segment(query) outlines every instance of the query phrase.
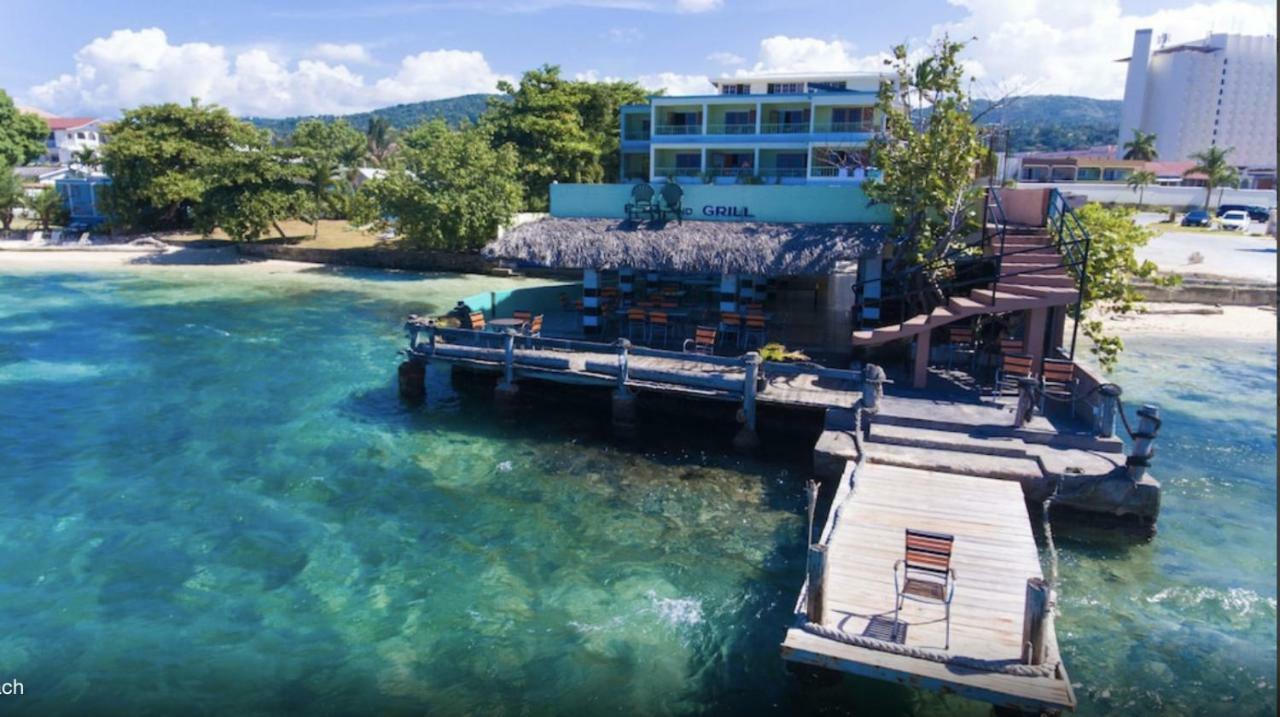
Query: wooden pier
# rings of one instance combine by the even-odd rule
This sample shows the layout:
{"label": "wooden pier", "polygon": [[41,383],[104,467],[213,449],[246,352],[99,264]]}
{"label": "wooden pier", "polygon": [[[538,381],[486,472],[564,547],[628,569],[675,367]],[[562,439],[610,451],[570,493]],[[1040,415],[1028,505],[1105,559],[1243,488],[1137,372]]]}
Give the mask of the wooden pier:
{"label": "wooden pier", "polygon": [[[809,615],[811,586],[806,582],[796,608],[796,624],[787,630],[781,651],[786,660],[937,691],[948,691],[999,706],[1035,713],[1074,709],[1076,700],[1058,650],[1050,616],[1028,609],[1028,583],[1043,579],[1021,487],[1017,482],[850,461],[838,488],[820,543],[823,556],[820,617]],[[906,601],[895,625],[895,562],[904,557],[904,533],[907,528],[954,535],[951,565],[955,571],[955,591],[951,607],[950,646],[945,648],[944,606]],[[855,636],[849,643],[811,629],[813,616],[826,632]],[[1041,646],[1041,656],[1033,659],[1023,648],[1029,638]],[[1048,620],[1025,635],[1028,621]]]}

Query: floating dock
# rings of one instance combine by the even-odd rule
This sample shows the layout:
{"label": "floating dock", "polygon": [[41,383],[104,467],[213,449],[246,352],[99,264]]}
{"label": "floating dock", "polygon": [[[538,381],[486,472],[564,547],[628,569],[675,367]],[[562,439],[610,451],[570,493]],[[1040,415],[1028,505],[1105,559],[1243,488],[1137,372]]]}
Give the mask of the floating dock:
{"label": "floating dock", "polygon": [[[908,528],[955,535],[951,565],[956,573],[948,655],[960,658],[955,664],[841,642],[806,630],[807,582],[797,605],[797,624],[787,630],[781,653],[786,660],[937,691],[948,691],[1000,706],[1035,712],[1075,709],[1076,701],[1050,625],[1045,634],[1044,675],[1005,674],[997,670],[1022,664],[1024,616],[1028,579],[1042,579],[1039,557],[1030,526],[1022,490],[1016,482],[865,463],[856,468],[852,461],[834,500],[823,537],[826,547],[823,625],[843,633],[879,639],[921,650],[921,654],[943,653],[946,639],[943,606],[905,601],[896,629],[893,622],[895,605],[894,564],[904,555],[904,531]],[[973,669],[974,663],[983,663],[991,669]]]}

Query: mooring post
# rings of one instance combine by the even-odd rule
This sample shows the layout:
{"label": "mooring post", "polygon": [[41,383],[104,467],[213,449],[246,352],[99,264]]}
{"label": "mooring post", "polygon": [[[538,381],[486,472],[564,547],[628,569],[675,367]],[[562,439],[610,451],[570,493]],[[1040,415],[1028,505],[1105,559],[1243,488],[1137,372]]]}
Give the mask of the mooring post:
{"label": "mooring post", "polygon": [[1043,578],[1028,578],[1026,585],[1026,597],[1024,609],[1024,620],[1022,642],[1023,646],[1022,663],[1029,665],[1039,665],[1044,662],[1046,655],[1045,635],[1050,601],[1050,589],[1048,584]]}
{"label": "mooring post", "polygon": [[627,338],[619,338],[615,343],[618,353],[618,374],[616,388],[612,395],[612,414],[613,428],[616,436],[627,438],[634,436],[636,428],[636,397],[627,386],[629,374],[629,350],[631,343]]}
{"label": "mooring post", "polygon": [[514,346],[516,335],[515,329],[506,329],[504,333],[504,357],[503,380],[495,387],[495,398],[504,406],[513,401],[519,389],[514,380]]}
{"label": "mooring post", "polygon": [[409,350],[412,351],[416,349],[421,328],[420,319],[416,314],[412,314],[407,318],[405,326],[406,332],[409,342]]}
{"label": "mooring post", "polygon": [[758,352],[747,352],[744,358],[745,373],[743,391],[742,415],[741,420],[743,424],[734,439],[735,447],[741,450],[753,450],[759,447],[759,439],[757,431],[756,399],[759,370],[762,360]]}
{"label": "mooring post", "polygon": [[823,544],[810,544],[808,553],[807,566],[807,576],[808,582],[807,589],[806,616],[809,622],[821,625],[824,621],[825,595],[825,581],[827,550],[827,546]]}
{"label": "mooring post", "polygon": [[1020,428],[1026,425],[1033,416],[1036,405],[1035,395],[1038,387],[1037,379],[1030,377],[1020,377],[1017,379],[1018,399],[1014,419],[1014,428]]}
{"label": "mooring post", "polygon": [[1154,443],[1161,424],[1158,405],[1146,404],[1137,411],[1139,418],[1137,431],[1132,436],[1134,441],[1132,454],[1126,462],[1129,477],[1136,483],[1142,479],[1154,453]]}
{"label": "mooring post", "polygon": [[863,414],[862,419],[862,428],[864,437],[869,439],[873,416],[878,413],[880,401],[883,397],[883,387],[886,381],[886,375],[882,367],[874,364],[866,364],[863,368],[863,377],[861,406]]}
{"label": "mooring post", "polygon": [[1122,393],[1121,387],[1115,384],[1102,384],[1098,390],[1101,400],[1098,410],[1098,423],[1097,430],[1100,437],[1109,438],[1115,436],[1115,427],[1119,400]]}
{"label": "mooring post", "polygon": [[412,402],[422,402],[426,396],[426,388],[425,384],[426,370],[425,363],[410,356],[407,360],[401,363],[398,368],[399,393],[403,399]]}

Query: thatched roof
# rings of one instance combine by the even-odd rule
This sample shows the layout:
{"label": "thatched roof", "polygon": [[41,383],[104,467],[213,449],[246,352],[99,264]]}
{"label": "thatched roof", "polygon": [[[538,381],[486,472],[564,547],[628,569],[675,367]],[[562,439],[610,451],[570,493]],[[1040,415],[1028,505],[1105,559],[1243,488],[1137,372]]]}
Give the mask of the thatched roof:
{"label": "thatched roof", "polygon": [[850,260],[880,247],[886,229],[881,225],[857,224],[799,224],[697,221],[654,223],[601,218],[545,218],[513,228],[483,250],[489,258],[509,259],[544,267],[611,269],[624,268],[691,273],[744,273],[780,276],[819,275],[829,273],[837,261]]}

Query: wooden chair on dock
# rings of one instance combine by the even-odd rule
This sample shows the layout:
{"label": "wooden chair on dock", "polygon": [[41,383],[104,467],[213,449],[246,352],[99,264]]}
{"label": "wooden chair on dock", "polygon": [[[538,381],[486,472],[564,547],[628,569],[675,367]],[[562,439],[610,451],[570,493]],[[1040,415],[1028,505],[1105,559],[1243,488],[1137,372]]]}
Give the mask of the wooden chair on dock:
{"label": "wooden chair on dock", "polygon": [[761,313],[748,313],[745,318],[744,323],[745,323],[742,341],[744,348],[749,349],[753,347],[763,347],[767,340],[767,329],[764,315]]}
{"label": "wooden chair on dock", "polygon": [[728,342],[732,337],[733,345],[737,346],[740,345],[742,338],[742,318],[738,313],[721,313],[719,326],[718,327],[719,339]]}
{"label": "wooden chair on dock", "polygon": [[514,310],[511,318],[513,318],[527,324],[532,320],[533,315],[531,311],[523,310]]}
{"label": "wooden chair on dock", "polygon": [[661,345],[665,346],[670,339],[670,325],[668,319],[668,314],[662,311],[652,311],[648,313],[648,342],[652,345],[656,344],[659,333],[663,339]]}
{"label": "wooden chair on dock", "polygon": [[1001,338],[999,342],[1000,350],[1001,354],[1020,354],[1025,353],[1025,343],[1023,339],[1017,338]]}
{"label": "wooden chair on dock", "polygon": [[[950,607],[955,590],[956,576],[950,565],[955,538],[951,535],[906,528],[904,557],[894,563],[894,582],[896,599],[894,617],[895,633],[900,612],[905,600],[945,606],[945,637],[944,650],[949,649]],[[903,574],[899,579],[899,569]]]}
{"label": "wooden chair on dock", "polygon": [[1017,378],[1034,377],[1034,361],[1031,356],[1022,354],[1003,354],[1002,363],[996,374],[995,387],[997,393],[1002,394],[1008,390],[1017,393]]}
{"label": "wooden chair on dock", "polygon": [[948,332],[947,370],[951,369],[954,362],[955,355],[963,350],[971,353],[971,373],[972,371],[972,360],[976,353],[976,345],[974,329],[970,327],[949,327]]}
{"label": "wooden chair on dock", "polygon": [[1075,374],[1075,366],[1072,361],[1046,358],[1042,361],[1040,411],[1044,415],[1046,399],[1051,398],[1055,400],[1070,403],[1074,402],[1077,382]]}
{"label": "wooden chair on dock", "polygon": [[697,326],[695,332],[694,338],[685,340],[683,347],[684,352],[708,355],[714,354],[717,337],[717,331],[715,327]]}
{"label": "wooden chair on dock", "polygon": [[486,327],[485,317],[483,312],[476,311],[478,312],[471,312],[469,316],[469,329],[476,331],[483,331]]}
{"label": "wooden chair on dock", "polygon": [[635,341],[635,340],[644,341],[647,332],[646,313],[643,308],[636,307],[628,310],[626,315],[627,321],[627,331],[628,339]]}

